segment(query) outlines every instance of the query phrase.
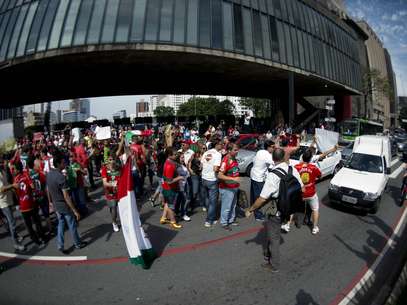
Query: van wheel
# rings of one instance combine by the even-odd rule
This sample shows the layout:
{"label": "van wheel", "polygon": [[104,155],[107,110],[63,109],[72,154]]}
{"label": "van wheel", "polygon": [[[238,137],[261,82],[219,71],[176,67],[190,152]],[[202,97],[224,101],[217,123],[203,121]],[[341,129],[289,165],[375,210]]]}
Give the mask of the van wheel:
{"label": "van wheel", "polygon": [[374,205],[370,211],[371,214],[376,214],[378,211],[380,207],[381,201],[381,197],[378,199],[377,199],[375,203],[374,204]]}

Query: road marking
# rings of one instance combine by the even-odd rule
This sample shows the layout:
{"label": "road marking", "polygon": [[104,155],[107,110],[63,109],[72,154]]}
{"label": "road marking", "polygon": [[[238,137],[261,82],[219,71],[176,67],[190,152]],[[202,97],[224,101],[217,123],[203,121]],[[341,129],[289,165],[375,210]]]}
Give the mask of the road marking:
{"label": "road marking", "polygon": [[12,253],[0,252],[0,256],[4,257],[13,258],[24,260],[46,261],[85,261],[87,260],[87,256],[72,256],[67,257],[61,256],[36,256],[24,255],[16,254]]}
{"label": "road marking", "polygon": [[404,168],[404,164],[402,164],[394,171],[393,172],[389,177],[392,179],[396,179],[401,172],[402,172]]}
{"label": "road marking", "polygon": [[398,161],[399,163],[399,159],[397,158],[395,159],[391,162],[391,167],[394,166]]}
{"label": "road marking", "polygon": [[[395,242],[394,239],[399,232],[401,228],[404,224],[404,222],[407,216],[407,209],[404,207],[402,215],[395,228],[391,236],[387,241],[385,246],[377,257],[373,264],[370,268],[366,266],[363,269],[352,283],[352,289],[348,292],[344,298],[340,300],[341,299],[336,298],[330,305],[347,305],[354,302],[352,300],[358,292],[365,284],[369,282],[371,277],[374,281],[375,274],[374,272],[377,267],[390,248],[392,247]],[[360,278],[359,282],[356,280]]]}

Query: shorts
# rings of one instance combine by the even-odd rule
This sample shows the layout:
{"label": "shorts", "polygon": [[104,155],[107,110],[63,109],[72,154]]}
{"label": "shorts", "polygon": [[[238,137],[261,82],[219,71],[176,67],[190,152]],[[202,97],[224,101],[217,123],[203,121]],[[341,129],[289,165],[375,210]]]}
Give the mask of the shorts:
{"label": "shorts", "polygon": [[163,190],[163,195],[165,204],[172,210],[174,211],[177,200],[177,192],[170,190]]}
{"label": "shorts", "polygon": [[110,209],[111,208],[116,207],[118,205],[118,201],[116,200],[106,200],[106,203]]}
{"label": "shorts", "polygon": [[305,203],[309,205],[312,211],[318,211],[319,209],[319,199],[317,194],[316,193],[313,197],[305,198],[303,199]]}

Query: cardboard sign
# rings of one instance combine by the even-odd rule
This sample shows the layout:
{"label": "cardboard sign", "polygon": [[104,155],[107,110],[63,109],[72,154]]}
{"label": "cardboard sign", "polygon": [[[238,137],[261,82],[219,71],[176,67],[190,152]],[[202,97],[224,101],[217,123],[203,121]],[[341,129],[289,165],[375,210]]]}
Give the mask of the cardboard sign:
{"label": "cardboard sign", "polygon": [[101,127],[97,126],[95,130],[96,138],[98,140],[103,140],[110,139],[111,137],[111,127],[109,126],[105,127]]}
{"label": "cardboard sign", "polygon": [[339,133],[323,129],[317,129],[319,128],[315,129],[315,134],[317,138],[317,141],[316,139],[318,150],[321,152],[325,152],[332,148],[336,145],[338,144],[339,137]]}
{"label": "cardboard sign", "polygon": [[81,132],[79,128],[74,128],[71,133],[73,137],[73,142],[79,142],[81,136]]}

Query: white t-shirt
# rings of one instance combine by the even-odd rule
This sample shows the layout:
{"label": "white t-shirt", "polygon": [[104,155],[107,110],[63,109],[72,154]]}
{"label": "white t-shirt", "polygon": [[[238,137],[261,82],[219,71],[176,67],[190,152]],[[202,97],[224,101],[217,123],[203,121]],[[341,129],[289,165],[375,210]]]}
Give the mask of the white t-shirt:
{"label": "white t-shirt", "polygon": [[184,157],[185,165],[187,166],[191,158],[194,154],[194,151],[190,149],[189,149],[184,153]]}
{"label": "white t-shirt", "polygon": [[[8,207],[13,205],[12,195],[11,191],[7,191],[9,192],[0,193],[0,209]],[[0,188],[9,184],[7,180],[7,178],[4,172],[0,172]]]}
{"label": "white t-shirt", "polygon": [[219,152],[215,149],[211,149],[206,152],[203,155],[201,159],[202,167],[202,179],[204,179],[208,181],[217,181],[217,178],[215,174],[214,167],[215,166],[220,166],[222,157],[221,153]]}
{"label": "white t-shirt", "polygon": [[251,170],[250,177],[253,180],[257,182],[264,182],[266,178],[269,166],[274,165],[274,163],[272,157],[272,155],[266,150],[259,150],[256,154],[256,155],[253,162],[253,166]]}
{"label": "white t-shirt", "polygon": [[[280,179],[277,175],[273,173],[269,173],[267,176],[265,183],[261,192],[260,197],[265,198],[263,199],[274,198],[278,198],[279,193]],[[293,176],[297,179],[301,186],[302,187],[304,186],[300,176],[298,172],[295,167],[291,167],[293,168]],[[284,170],[286,172],[288,172],[288,164],[285,162],[283,162],[274,167],[274,169],[280,168]]]}

